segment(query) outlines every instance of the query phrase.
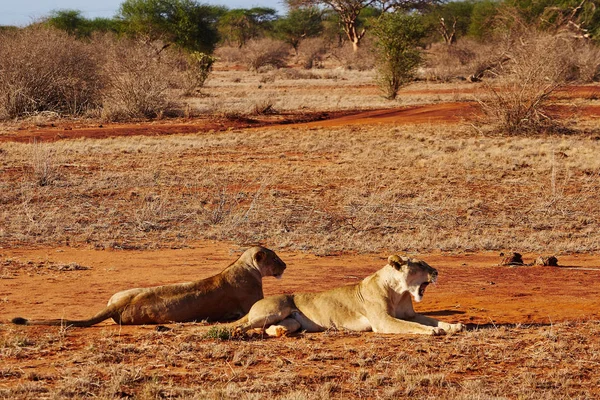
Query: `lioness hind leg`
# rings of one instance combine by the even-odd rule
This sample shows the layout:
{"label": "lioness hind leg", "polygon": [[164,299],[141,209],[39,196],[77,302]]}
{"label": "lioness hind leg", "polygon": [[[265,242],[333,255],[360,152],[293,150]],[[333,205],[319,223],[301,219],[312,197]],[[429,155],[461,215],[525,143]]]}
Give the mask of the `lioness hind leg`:
{"label": "lioness hind leg", "polygon": [[281,337],[281,336],[293,333],[297,331],[301,328],[301,324],[296,320],[292,318],[285,318],[277,324],[269,326],[265,331],[268,336]]}

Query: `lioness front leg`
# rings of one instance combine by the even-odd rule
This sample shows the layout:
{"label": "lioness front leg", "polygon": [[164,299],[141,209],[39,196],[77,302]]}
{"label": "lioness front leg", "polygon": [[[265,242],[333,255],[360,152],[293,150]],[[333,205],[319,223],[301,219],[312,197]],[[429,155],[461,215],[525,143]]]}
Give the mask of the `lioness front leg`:
{"label": "lioness front leg", "polygon": [[436,336],[446,334],[445,330],[441,327],[425,325],[417,322],[399,319],[389,316],[379,318],[375,321],[371,321],[373,332],[382,333],[409,334],[419,334],[432,335]]}
{"label": "lioness front leg", "polygon": [[428,317],[421,314],[417,314],[409,320],[425,325],[435,327],[442,329],[447,333],[455,333],[463,331],[465,327],[462,323],[452,324],[437,320],[433,318]]}

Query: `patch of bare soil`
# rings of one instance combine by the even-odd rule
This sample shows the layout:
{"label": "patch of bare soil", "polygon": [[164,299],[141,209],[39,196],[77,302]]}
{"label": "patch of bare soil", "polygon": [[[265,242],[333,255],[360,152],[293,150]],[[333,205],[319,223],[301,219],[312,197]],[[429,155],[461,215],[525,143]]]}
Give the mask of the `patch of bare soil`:
{"label": "patch of bare soil", "polygon": [[[600,392],[594,370],[600,351],[597,322],[600,312],[600,257],[581,255],[560,256],[559,267],[522,266],[518,267],[496,266],[502,258],[492,253],[424,254],[420,256],[440,271],[439,283],[428,288],[424,301],[415,305],[417,311],[448,322],[463,322],[469,325],[469,332],[440,338],[334,332],[303,334],[288,338],[222,342],[201,337],[194,324],[173,325],[161,333],[151,326],[119,326],[110,320],[92,328],[16,327],[7,322],[14,316],[84,318],[98,311],[114,292],[133,287],[157,285],[199,279],[218,272],[238,256],[240,249],[220,242],[202,242],[191,248],[176,250],[136,251],[109,251],[67,248],[1,249],[0,320],[5,324],[0,326],[0,393],[24,398],[35,392],[58,396],[128,396],[151,397],[149,393],[161,392],[163,397],[186,397],[192,394],[211,397],[240,395],[240,390],[272,397],[295,395],[299,398],[320,398],[331,395],[347,398],[417,396],[431,395],[447,398],[469,395],[499,395],[525,397],[565,394],[593,397]],[[277,252],[289,264],[282,280],[264,279],[265,294],[326,290],[332,287],[356,282],[384,265],[386,255],[345,255],[322,257],[301,253]],[[87,268],[71,269],[48,268],[75,263]],[[577,352],[578,363],[571,360],[566,347]],[[6,266],[16,264],[31,267],[18,270]],[[524,262],[534,261],[535,255],[525,254]],[[563,379],[576,373],[577,381]],[[511,379],[513,385],[500,383]]]}
{"label": "patch of bare soil", "polygon": [[[78,318],[88,317],[99,310],[114,292],[128,288],[150,286],[198,279],[217,273],[237,257],[225,243],[201,243],[197,247],[173,250],[135,251],[90,250],[65,247],[54,249],[1,249],[0,275],[3,284],[0,290],[0,298],[5,298],[5,306],[0,311],[0,319],[5,321],[15,316],[39,318],[44,316]],[[600,257],[577,255],[559,257],[559,267],[528,266],[514,267],[498,265],[501,259],[496,253],[467,253],[459,255],[427,254],[420,256],[440,271],[439,283],[429,289],[425,301],[417,306],[420,311],[437,315],[448,321],[472,324],[518,324],[548,323],[600,317]],[[281,252],[281,256],[289,265],[283,280],[265,279],[265,295],[303,291],[318,291],[358,281],[385,265],[387,255],[346,255],[319,257],[310,254]],[[38,268],[11,269],[6,259],[24,266],[39,264]],[[74,263],[88,268],[56,268],[55,265],[69,265]],[[524,262],[533,262],[536,255],[524,255]],[[104,325],[114,325],[111,320]]]}
{"label": "patch of bare soil", "polygon": [[[455,102],[405,106],[381,110],[353,111],[288,113],[236,118],[198,118],[182,121],[156,121],[151,123],[105,124],[98,123],[94,125],[69,122],[59,122],[37,125],[25,125],[0,135],[0,142],[43,142],[70,139],[87,138],[99,139],[134,135],[153,136],[217,131],[296,124],[313,127],[329,127],[349,125],[388,124],[453,123],[472,119],[479,113],[479,107],[475,102]],[[570,105],[557,104],[552,108],[556,114],[564,116],[576,115],[583,118],[600,118],[600,105],[579,105],[576,110]],[[593,99],[599,95],[600,90],[597,86],[587,85],[583,86],[570,86],[560,90],[554,96],[557,100],[578,98]],[[464,89],[459,87],[450,89],[404,90],[403,95],[424,95],[458,93],[475,93],[479,89],[471,87]],[[318,88],[306,88],[306,90],[323,90]],[[361,86],[360,91],[366,90]]]}
{"label": "patch of bare soil", "polygon": [[242,129],[269,126],[275,126],[331,119],[351,112],[345,111],[343,112],[322,112],[291,114],[284,114],[248,117],[216,118],[197,118],[184,121],[170,120],[122,124],[98,123],[93,125],[85,124],[75,124],[71,122],[58,122],[36,126],[23,126],[4,134],[0,134],[0,142],[19,142],[24,143],[35,142],[51,142],[59,140],[67,140],[84,138],[101,139],[128,136],[158,136],[204,132],[217,132],[236,129]]}

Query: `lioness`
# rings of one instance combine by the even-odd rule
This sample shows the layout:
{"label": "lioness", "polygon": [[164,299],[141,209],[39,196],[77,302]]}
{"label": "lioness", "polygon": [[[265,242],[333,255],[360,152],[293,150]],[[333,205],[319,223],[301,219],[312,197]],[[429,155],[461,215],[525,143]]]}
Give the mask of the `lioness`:
{"label": "lioness", "polygon": [[87,327],[111,318],[118,324],[128,325],[157,324],[206,320],[213,321],[233,320],[246,314],[254,303],[264,297],[262,287],[262,277],[269,276],[280,278],[286,268],[286,264],[272,251],[263,247],[252,247],[244,252],[237,260],[217,275],[197,281],[146,288],[137,288],[121,291],[111,297],[106,308],[91,318],[84,320],[46,319],[40,320],[29,320],[19,317],[12,320],[14,324],[29,325],[49,325]]}
{"label": "lioness", "polygon": [[359,283],[332,289],[324,292],[281,295],[264,298],[252,306],[248,314],[238,321],[227,325],[245,332],[251,329],[266,328],[267,335],[276,336],[294,332],[300,329],[309,332],[317,332],[332,328],[341,328],[354,331],[371,331],[384,333],[424,334],[437,335],[458,332],[465,328],[462,324],[449,324],[414,312],[411,296],[419,303],[422,299],[427,285],[436,281],[438,272],[423,261],[395,255],[391,255],[386,266]]}

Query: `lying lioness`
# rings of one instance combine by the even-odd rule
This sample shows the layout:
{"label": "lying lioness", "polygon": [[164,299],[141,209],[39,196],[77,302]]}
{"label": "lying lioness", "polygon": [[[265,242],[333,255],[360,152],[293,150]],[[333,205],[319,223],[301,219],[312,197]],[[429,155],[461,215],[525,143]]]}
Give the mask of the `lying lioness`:
{"label": "lying lioness", "polygon": [[286,268],[286,264],[272,251],[263,247],[252,247],[244,252],[239,259],[215,276],[192,282],[145,288],[138,288],[121,291],[111,297],[106,308],[91,318],[84,320],[49,319],[29,320],[19,317],[12,320],[14,324],[28,325],[49,325],[87,327],[111,318],[118,324],[128,325],[157,324],[206,320],[213,321],[223,321],[236,319],[246,314],[254,303],[264,297],[262,287],[262,277],[269,276],[280,278]]}
{"label": "lying lioness", "polygon": [[319,332],[333,327],[355,331],[371,331],[383,333],[424,334],[436,335],[464,330],[463,324],[449,324],[416,313],[413,308],[411,296],[419,303],[422,299],[427,285],[436,281],[438,272],[423,261],[393,255],[388,258],[388,264],[378,271],[357,284],[340,287],[323,292],[282,295],[267,297],[254,304],[247,315],[238,321],[227,325],[245,332],[251,329],[266,328],[266,333],[272,336],[276,336],[301,330],[309,332]]}

